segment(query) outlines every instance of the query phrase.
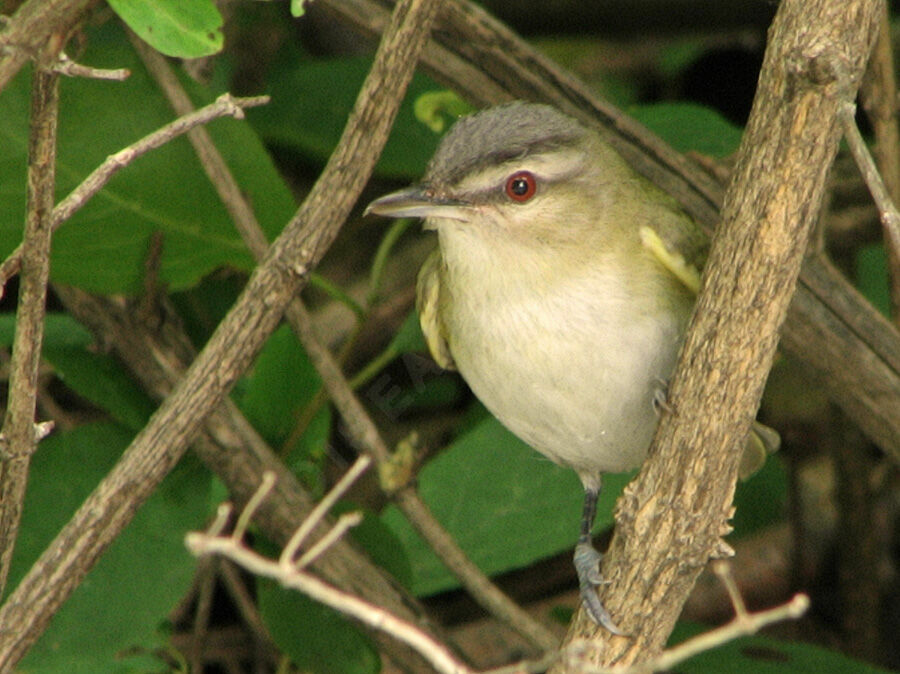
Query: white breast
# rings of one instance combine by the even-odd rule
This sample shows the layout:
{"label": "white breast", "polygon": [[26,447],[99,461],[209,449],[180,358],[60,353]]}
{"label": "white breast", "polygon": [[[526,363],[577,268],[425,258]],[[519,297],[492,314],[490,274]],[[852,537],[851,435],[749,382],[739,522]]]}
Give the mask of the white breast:
{"label": "white breast", "polygon": [[[515,434],[552,460],[572,467],[583,476],[627,470],[638,465],[645,455],[657,423],[652,399],[670,375],[677,352],[684,316],[661,316],[642,298],[641,289],[625,287],[621,275],[594,270],[561,284],[557,276],[542,277],[547,270],[538,269],[516,254],[516,260],[483,259],[460,274],[453,273],[453,253],[441,243],[450,266],[442,289],[452,296],[444,315],[451,352],[463,377],[487,408]],[[472,259],[471,248],[465,257]]]}

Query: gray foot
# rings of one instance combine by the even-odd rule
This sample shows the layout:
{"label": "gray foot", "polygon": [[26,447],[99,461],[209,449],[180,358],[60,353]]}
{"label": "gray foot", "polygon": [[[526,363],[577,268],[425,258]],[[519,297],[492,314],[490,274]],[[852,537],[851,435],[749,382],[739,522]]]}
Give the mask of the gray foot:
{"label": "gray foot", "polygon": [[580,542],[575,546],[574,563],[579,581],[580,593],[588,614],[594,622],[609,630],[613,634],[625,636],[625,633],[618,628],[603,605],[597,593],[596,588],[605,582],[600,574],[600,563],[602,556],[590,543]]}

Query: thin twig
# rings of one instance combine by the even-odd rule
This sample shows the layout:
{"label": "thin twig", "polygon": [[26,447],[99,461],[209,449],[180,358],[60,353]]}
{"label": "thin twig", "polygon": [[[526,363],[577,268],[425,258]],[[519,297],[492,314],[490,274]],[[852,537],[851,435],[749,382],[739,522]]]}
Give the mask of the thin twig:
{"label": "thin twig", "polygon": [[289,557],[281,562],[287,561],[287,565],[301,570],[305,569],[329,549],[351,528],[359,525],[362,521],[362,513],[356,511],[341,515],[333,527],[305,553],[293,564]]}
{"label": "thin twig", "polygon": [[237,567],[231,562],[223,559],[219,569],[223,584],[229,596],[238,610],[244,624],[248,627],[254,638],[260,645],[274,652],[276,648],[274,641],[257,607],[256,600],[251,595],[244,580],[237,571]]}
{"label": "thin twig", "polygon": [[[479,603],[537,647],[547,650],[555,648],[559,641],[555,635],[536,621],[509,598],[467,557],[450,535],[433,516],[411,487],[397,503],[423,536],[444,560],[448,567]],[[339,366],[314,333],[309,315],[298,297],[288,307],[285,317],[315,365],[330,396],[345,422],[350,435],[358,447],[382,464],[390,461],[391,453],[371,418],[348,384]],[[226,163],[205,129],[199,128],[190,132],[189,137],[210,180],[231,215],[240,234],[251,253],[259,260],[267,251],[267,241],[253,211],[233,177]],[[138,40],[131,40],[149,71],[163,90],[177,114],[187,114],[192,104],[165,59]]]}
{"label": "thin twig", "polygon": [[59,53],[57,62],[52,67],[53,71],[65,76],[117,81],[122,81],[130,77],[131,72],[128,68],[108,69],[96,68],[80,64],[74,61],[63,52]]}
{"label": "thin twig", "polygon": [[258,489],[247,503],[245,507],[241,513],[235,526],[232,535],[235,539],[239,540],[243,539],[248,526],[251,519],[262,502],[271,492],[275,484],[276,477],[273,472],[268,471],[263,474],[261,483]]}
{"label": "thin twig", "polygon": [[[774,623],[799,618],[807,611],[810,605],[809,597],[804,594],[797,594],[786,603],[770,609],[736,616],[732,621],[720,627],[692,638],[665,651],[657,658],[647,665],[647,671],[667,671],[697,654],[705,652],[741,637],[755,634],[765,627]],[[636,666],[635,671],[642,671],[641,666]]]}
{"label": "thin twig", "polygon": [[195,532],[186,536],[186,544],[193,555],[219,554],[257,575],[277,580],[286,587],[300,591],[317,601],[354,618],[371,627],[385,631],[415,649],[436,669],[443,674],[473,674],[471,670],[462,663],[442,644],[411,623],[399,619],[387,611],[327,584],[308,573],[301,571],[285,572],[284,567],[276,561],[270,560],[242,545],[232,538],[223,538]]}
{"label": "thin twig", "polygon": [[848,101],[839,108],[838,115],[844,130],[844,135],[852,154],[874,200],[890,246],[896,251],[900,251],[900,214],[890,197],[873,159],[860,133],[855,121],[855,106]]}
{"label": "thin twig", "polygon": [[[264,557],[246,546],[235,535],[223,536],[211,529],[204,533],[194,532],[185,537],[186,546],[196,556],[215,554],[223,556],[256,575],[275,579],[285,587],[303,592],[313,599],[362,622],[383,631],[413,648],[442,674],[475,674],[456,659],[445,646],[414,625],[398,618],[393,614],[327,584],[306,573],[300,564],[291,563],[291,555],[281,554],[277,560]],[[553,651],[538,661],[524,661],[491,670],[484,674],[521,674],[544,671],[556,662],[565,662],[570,670],[587,674],[647,674],[668,670],[695,655],[712,649],[739,637],[754,634],[764,627],[776,622],[800,617],[809,608],[809,597],[799,594],[783,605],[755,613],[748,612],[731,574],[730,564],[718,561],[713,567],[731,598],[736,617],[727,624],[702,634],[665,651],[649,662],[601,667],[591,664],[591,653],[597,646],[588,640],[573,641],[562,651]],[[327,549],[346,529],[341,521],[309,551]],[[262,484],[251,501],[257,505],[269,493],[269,485]],[[241,519],[246,519],[246,513],[241,513]]]}
{"label": "thin twig", "polygon": [[36,67],[33,78],[28,170],[27,175],[27,202],[23,249],[23,272],[17,309],[10,367],[9,397],[0,437],[0,596],[4,589],[18,532],[26,486],[30,459],[47,426],[35,427],[35,418],[39,369],[48,278],[52,229],[50,224],[55,190],[56,138],[58,114],[58,75]]}
{"label": "thin twig", "polygon": [[[440,672],[447,674],[469,674],[470,670],[457,660],[445,646],[419,628],[372,604],[327,584],[303,571],[304,561],[294,564],[286,548],[276,560],[271,560],[251,550],[244,545],[237,531],[230,536],[222,536],[210,529],[207,533],[194,532],[186,535],[185,544],[192,553],[200,558],[210,554],[219,554],[233,561],[254,574],[275,579],[286,587],[302,591],[313,599],[375,628],[385,631],[414,648]],[[309,516],[319,522],[346,489],[359,477],[370,462],[367,457],[361,457]],[[358,512],[341,517],[338,522],[307,554],[311,560],[326,550],[351,526],[361,520]],[[247,523],[255,510],[271,491],[272,482],[264,479],[238,519]],[[305,522],[301,528],[309,531],[316,527]],[[295,536],[291,540],[302,540],[305,536]]]}
{"label": "thin twig", "polygon": [[[878,38],[872,51],[866,73],[860,89],[860,99],[873,128],[875,140],[873,150],[875,161],[888,193],[895,204],[900,202],[900,127],[898,123],[898,101],[890,16],[887,0],[882,0],[880,12]],[[891,306],[895,325],[900,326],[900,249],[890,245],[889,233],[885,232],[887,258],[889,274]]]}
{"label": "thin twig", "polygon": [[350,468],[317,505],[303,523],[292,536],[282,553],[280,562],[288,566],[292,564],[298,550],[310,533],[317,527],[337,501],[368,468],[371,464],[371,459],[367,456],[360,456]]}
{"label": "thin twig", "polygon": [[[224,116],[231,116],[237,119],[243,118],[243,108],[260,106],[268,102],[269,97],[263,96],[244,98],[235,98],[228,94],[223,94],[213,103],[173,121],[129,146],[111,155],[54,208],[50,217],[51,226],[54,231],[67,220],[110,181],[114,175],[140,157],[198,126]],[[20,244],[0,266],[0,289],[20,270],[22,258],[22,247]]]}

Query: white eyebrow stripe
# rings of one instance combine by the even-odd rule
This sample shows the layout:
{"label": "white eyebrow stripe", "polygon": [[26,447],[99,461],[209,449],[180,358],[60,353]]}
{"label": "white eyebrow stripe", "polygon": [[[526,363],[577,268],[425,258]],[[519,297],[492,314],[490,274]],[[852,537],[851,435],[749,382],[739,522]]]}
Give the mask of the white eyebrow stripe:
{"label": "white eyebrow stripe", "polygon": [[497,166],[487,167],[483,170],[465,178],[452,190],[457,193],[468,194],[488,191],[503,185],[508,177],[517,171],[528,171],[534,174],[540,181],[553,182],[564,179],[583,170],[583,153],[572,150],[523,156],[519,158],[509,160]]}

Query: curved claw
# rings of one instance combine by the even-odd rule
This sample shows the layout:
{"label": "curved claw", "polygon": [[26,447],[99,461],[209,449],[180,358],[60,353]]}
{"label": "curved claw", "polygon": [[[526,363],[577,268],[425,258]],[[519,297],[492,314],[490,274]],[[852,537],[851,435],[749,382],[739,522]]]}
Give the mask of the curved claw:
{"label": "curved claw", "polygon": [[612,633],[621,636],[628,636],[614,622],[602,603],[596,591],[597,586],[606,583],[600,572],[600,562],[603,556],[588,543],[578,543],[575,548],[574,563],[579,581],[579,587],[581,596],[588,614],[595,623],[603,627]]}

